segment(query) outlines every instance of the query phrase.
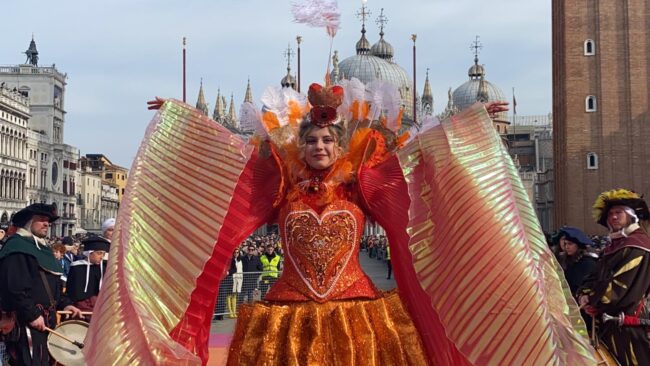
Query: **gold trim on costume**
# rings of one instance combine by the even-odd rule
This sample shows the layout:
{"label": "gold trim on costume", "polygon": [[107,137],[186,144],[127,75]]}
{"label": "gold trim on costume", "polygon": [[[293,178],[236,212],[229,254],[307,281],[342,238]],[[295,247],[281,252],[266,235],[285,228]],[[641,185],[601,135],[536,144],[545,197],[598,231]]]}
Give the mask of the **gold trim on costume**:
{"label": "gold trim on costume", "polygon": [[601,301],[604,304],[608,304],[612,301],[610,301],[612,294],[613,290],[612,287],[612,282],[609,283],[604,295],[602,296]]}
{"label": "gold trim on costume", "polygon": [[618,276],[639,266],[643,258],[644,257],[640,256],[630,261],[618,270],[614,275],[614,277],[618,277]]}
{"label": "gold trim on costume", "polygon": [[613,282],[620,287],[625,288],[623,289],[628,289],[628,286],[622,282],[615,279],[614,278]]}

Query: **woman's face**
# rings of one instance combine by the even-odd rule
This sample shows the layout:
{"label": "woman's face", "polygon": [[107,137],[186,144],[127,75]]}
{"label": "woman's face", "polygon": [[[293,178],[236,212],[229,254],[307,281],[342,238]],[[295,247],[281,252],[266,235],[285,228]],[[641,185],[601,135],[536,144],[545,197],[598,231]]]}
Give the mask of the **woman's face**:
{"label": "woman's face", "polygon": [[337,159],[336,152],[337,142],[335,136],[331,135],[329,128],[325,127],[326,128],[314,128],[309,132],[305,138],[305,161],[311,168],[320,170],[329,168]]}
{"label": "woman's face", "polygon": [[565,252],[567,256],[572,256],[576,254],[578,250],[578,245],[570,241],[563,237],[561,240],[561,246]]}

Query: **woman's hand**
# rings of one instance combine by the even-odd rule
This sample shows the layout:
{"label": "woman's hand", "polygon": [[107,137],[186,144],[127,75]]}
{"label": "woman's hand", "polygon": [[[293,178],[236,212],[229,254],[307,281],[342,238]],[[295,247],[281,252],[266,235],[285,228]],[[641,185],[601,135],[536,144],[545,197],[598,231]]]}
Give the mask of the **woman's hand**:
{"label": "woman's hand", "polygon": [[496,101],[492,102],[485,103],[485,107],[488,113],[491,118],[495,118],[497,113],[498,113],[510,110],[509,109],[508,107],[509,103],[504,101]]}
{"label": "woman's hand", "polygon": [[147,103],[148,107],[146,107],[150,110],[159,110],[166,100],[166,99],[158,97],[155,97],[155,100],[149,101]]}

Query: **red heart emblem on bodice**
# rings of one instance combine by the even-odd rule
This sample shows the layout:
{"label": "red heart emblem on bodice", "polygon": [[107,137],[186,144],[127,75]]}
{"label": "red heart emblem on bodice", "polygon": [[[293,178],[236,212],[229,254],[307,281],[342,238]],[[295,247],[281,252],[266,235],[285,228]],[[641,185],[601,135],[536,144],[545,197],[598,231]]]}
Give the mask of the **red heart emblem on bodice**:
{"label": "red heart emblem on bodice", "polygon": [[286,244],[287,256],[308,288],[318,297],[323,298],[327,297],[335,287],[340,276],[355,251],[355,238],[357,227],[354,215],[349,210],[326,211],[320,217],[312,210],[290,211],[285,221]]}

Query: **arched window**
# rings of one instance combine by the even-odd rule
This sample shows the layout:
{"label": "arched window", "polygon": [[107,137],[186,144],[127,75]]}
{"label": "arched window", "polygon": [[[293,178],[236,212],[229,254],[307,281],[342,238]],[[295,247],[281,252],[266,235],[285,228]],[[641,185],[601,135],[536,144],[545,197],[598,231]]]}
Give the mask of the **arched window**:
{"label": "arched window", "polygon": [[586,56],[590,56],[595,55],[595,43],[593,40],[589,39],[587,39],[584,43],[584,55]]}
{"label": "arched window", "polygon": [[598,169],[598,155],[595,153],[591,152],[587,154],[587,169],[592,170]]}
{"label": "arched window", "polygon": [[585,108],[586,112],[595,112],[597,109],[597,104],[596,97],[592,95],[590,95],[586,97],[585,104]]}

